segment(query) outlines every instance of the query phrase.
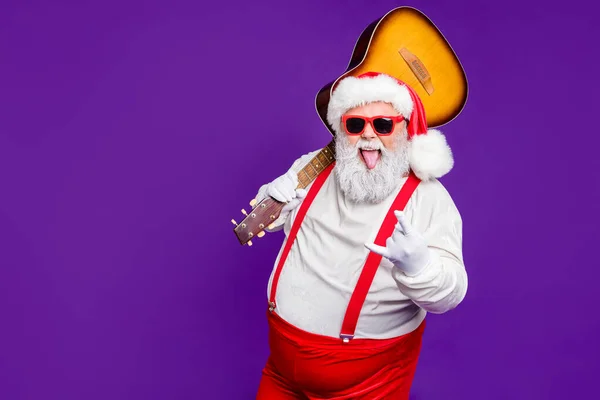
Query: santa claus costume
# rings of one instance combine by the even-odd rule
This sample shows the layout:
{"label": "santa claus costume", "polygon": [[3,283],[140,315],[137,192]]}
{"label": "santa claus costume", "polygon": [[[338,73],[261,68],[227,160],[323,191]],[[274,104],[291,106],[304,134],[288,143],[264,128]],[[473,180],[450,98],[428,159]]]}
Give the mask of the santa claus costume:
{"label": "santa claus costume", "polygon": [[[257,201],[269,196],[288,203],[271,230],[284,230],[286,237],[274,265],[267,289],[270,355],[263,372],[257,397],[261,400],[292,399],[407,399],[417,364],[427,313],[443,313],[457,307],[467,292],[467,278],[462,255],[462,223],[460,215],[450,195],[438,179],[453,168],[453,158],[444,136],[438,130],[428,129],[422,103],[414,91],[401,81],[383,74],[368,73],[357,77],[345,77],[334,89],[328,107],[327,118],[336,135],[336,142],[346,134],[342,124],[343,116],[348,110],[373,102],[388,102],[407,121],[405,149],[406,173],[396,178],[397,185],[383,196],[376,189],[360,200],[351,197],[353,175],[341,170],[351,164],[343,158],[358,151],[343,153],[341,141],[335,161],[304,190],[297,189],[297,173],[320,149],[300,157],[287,173],[260,188]],[[363,175],[370,180],[363,163]]]}

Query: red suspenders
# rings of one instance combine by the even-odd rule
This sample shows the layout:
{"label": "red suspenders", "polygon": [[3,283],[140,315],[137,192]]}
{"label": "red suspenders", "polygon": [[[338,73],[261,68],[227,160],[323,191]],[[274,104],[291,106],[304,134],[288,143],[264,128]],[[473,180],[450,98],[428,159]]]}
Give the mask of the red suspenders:
{"label": "red suspenders", "polygon": [[[382,258],[382,256],[370,251],[354,291],[349,302],[341,329],[340,337],[346,342],[353,338],[359,315],[372,282]],[[420,181],[411,171],[410,175],[393,202],[382,224],[374,243],[381,246],[385,246],[386,241],[392,234],[397,221],[394,211],[396,210],[403,211],[407,203]]]}
{"label": "red suspenders", "polygon": [[301,224],[306,214],[309,207],[312,203],[318,192],[331,172],[336,162],[333,162],[322,172],[316,178],[301,204],[289,234],[279,261],[275,271],[274,277],[272,282],[269,303],[269,308],[272,312],[276,306],[275,301],[277,284],[283,267]]}
{"label": "red suspenders", "polygon": [[[353,338],[360,312],[381,260],[382,256],[370,251],[354,291],[349,302],[342,325],[340,337],[346,342]],[[272,312],[276,307],[275,300],[278,281],[285,262],[304,218],[315,197],[331,172],[336,162],[327,167],[315,180],[300,207],[289,234],[275,272],[271,287],[269,302],[269,308]],[[384,246],[387,239],[392,233],[397,220],[393,212],[395,210],[403,210],[420,181],[411,171],[408,178],[392,204],[373,243]]]}

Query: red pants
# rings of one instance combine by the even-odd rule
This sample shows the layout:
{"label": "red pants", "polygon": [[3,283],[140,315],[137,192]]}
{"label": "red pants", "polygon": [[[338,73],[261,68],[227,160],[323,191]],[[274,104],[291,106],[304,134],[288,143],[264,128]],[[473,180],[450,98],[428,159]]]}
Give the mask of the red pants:
{"label": "red pants", "polygon": [[380,399],[407,400],[418,360],[425,321],[415,331],[397,338],[381,340],[369,339],[354,339],[345,344],[340,339],[311,334],[289,324],[274,313],[267,312],[269,324],[269,341],[271,353],[263,372],[256,400],[290,400],[294,399],[315,400],[327,399],[336,400],[376,400]]}

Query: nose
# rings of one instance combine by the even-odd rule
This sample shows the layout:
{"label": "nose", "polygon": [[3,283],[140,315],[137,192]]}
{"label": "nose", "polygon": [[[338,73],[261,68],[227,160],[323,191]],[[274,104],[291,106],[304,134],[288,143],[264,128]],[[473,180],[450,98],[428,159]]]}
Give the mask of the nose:
{"label": "nose", "polygon": [[377,137],[377,135],[374,131],[372,125],[368,123],[362,135],[361,136],[366,139],[373,139]]}

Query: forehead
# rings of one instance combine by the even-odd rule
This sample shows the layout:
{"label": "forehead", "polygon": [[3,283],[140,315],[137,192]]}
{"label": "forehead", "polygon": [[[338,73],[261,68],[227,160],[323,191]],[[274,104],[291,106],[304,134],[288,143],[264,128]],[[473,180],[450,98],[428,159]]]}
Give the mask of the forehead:
{"label": "forehead", "polygon": [[380,115],[400,115],[393,107],[390,103],[382,102],[372,102],[361,106],[355,107],[347,111],[345,114],[363,115],[367,116]]}

